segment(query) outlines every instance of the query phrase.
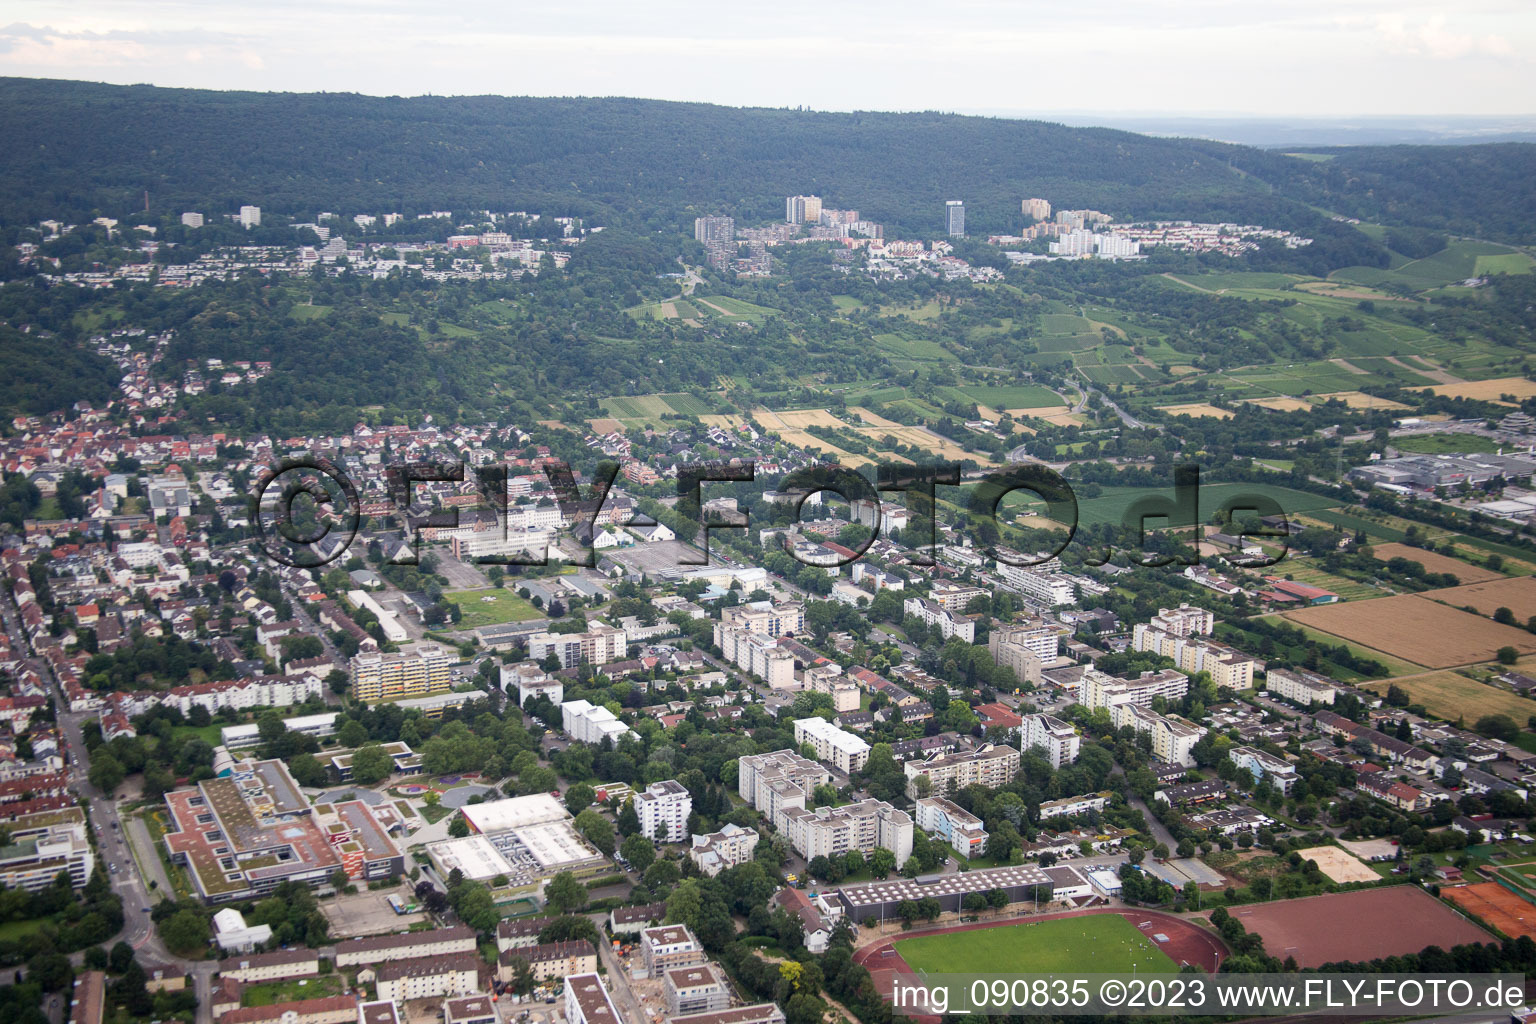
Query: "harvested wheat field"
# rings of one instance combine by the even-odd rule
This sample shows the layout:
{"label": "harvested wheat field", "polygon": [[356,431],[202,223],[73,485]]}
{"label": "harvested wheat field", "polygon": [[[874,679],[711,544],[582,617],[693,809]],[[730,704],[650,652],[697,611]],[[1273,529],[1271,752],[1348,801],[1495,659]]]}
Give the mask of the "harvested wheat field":
{"label": "harvested wheat field", "polygon": [[1260,399],[1249,399],[1244,403],[1275,411],[1284,412],[1291,412],[1308,410],[1312,408],[1311,404],[1303,400],[1292,397],[1275,397]]}
{"label": "harvested wheat field", "polygon": [[1464,718],[1470,722],[1487,715],[1506,714],[1519,723],[1529,716],[1532,706],[1530,701],[1506,690],[1474,680],[1453,671],[1441,671],[1411,677],[1382,680],[1362,685],[1374,692],[1385,694],[1389,686],[1395,685],[1408,692],[1413,703],[1422,705],[1432,714],[1449,721]]}
{"label": "harvested wheat field", "polygon": [[611,418],[596,418],[587,420],[594,432],[598,434],[606,434],[616,432],[622,432],[626,429],[621,421]]}
{"label": "harvested wheat field", "polygon": [[725,429],[733,429],[739,426],[744,420],[742,416],[722,414],[706,414],[697,417],[705,426],[718,427]]}
{"label": "harvested wheat field", "polygon": [[[1475,566],[1459,559],[1396,542],[1371,546],[1376,559],[1385,561],[1398,556],[1420,563],[1428,572],[1453,574],[1464,584],[1472,584],[1505,578],[1501,573],[1479,566]],[[1460,604],[1475,602],[1454,602]]]}
{"label": "harvested wheat field", "polygon": [[834,428],[848,425],[824,409],[813,409],[811,410],[789,410],[775,413],[779,420],[788,427],[802,429],[809,426],[817,426]]}
{"label": "harvested wheat field", "polygon": [[856,414],[862,421],[863,425],[879,427],[901,427],[901,424],[874,413],[864,407],[852,406],[848,411],[852,414]]}
{"label": "harvested wheat field", "polygon": [[1504,394],[1512,395],[1518,400],[1536,396],[1536,383],[1523,377],[1505,377],[1479,381],[1470,381],[1453,384],[1438,384],[1414,387],[1407,390],[1429,391],[1441,396],[1467,398],[1486,401],[1499,401]]}
{"label": "harvested wheat field", "polygon": [[1426,667],[1443,668],[1493,660],[1500,647],[1509,646],[1522,653],[1536,653],[1536,635],[1428,600],[1418,595],[1404,595],[1373,600],[1318,606],[1285,613],[1285,618]]}
{"label": "harvested wheat field", "polygon": [[1034,418],[1045,419],[1053,415],[1059,415],[1066,411],[1063,406],[1057,405],[1045,407],[1017,408],[1005,410],[1016,419],[1023,418]]}
{"label": "harvested wheat field", "polygon": [[1346,851],[1333,846],[1319,846],[1296,851],[1304,861],[1315,860],[1320,871],[1329,878],[1338,883],[1359,882],[1377,882],[1382,877],[1358,858]]}
{"label": "harvested wheat field", "polygon": [[1499,607],[1507,607],[1513,612],[1517,621],[1523,623],[1536,614],[1536,577],[1520,576],[1492,580],[1425,592],[1421,596],[1446,603],[1458,608],[1472,607],[1490,618]]}
{"label": "harvested wheat field", "polygon": [[1405,404],[1373,396],[1355,390],[1315,395],[1315,401],[1324,402],[1331,399],[1336,399],[1343,402],[1351,409],[1405,410],[1412,407]]}
{"label": "harvested wheat field", "polygon": [[1186,404],[1158,407],[1159,410],[1173,416],[1188,416],[1198,418],[1214,418],[1223,419],[1232,418],[1236,415],[1232,411],[1213,406],[1207,403],[1186,403]]}

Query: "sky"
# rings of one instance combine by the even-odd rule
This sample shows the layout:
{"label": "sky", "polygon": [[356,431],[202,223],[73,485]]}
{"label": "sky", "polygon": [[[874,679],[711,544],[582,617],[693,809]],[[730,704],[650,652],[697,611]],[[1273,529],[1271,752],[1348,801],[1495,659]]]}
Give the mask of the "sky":
{"label": "sky", "polygon": [[1414,0],[1049,0],[899,0],[754,3],[611,0],[409,2],[393,0],[0,0],[0,75],[226,89],[353,92],[381,95],[618,95],[751,106],[905,110],[1289,117],[1511,115],[1536,114],[1536,2],[1509,0],[1421,3]]}

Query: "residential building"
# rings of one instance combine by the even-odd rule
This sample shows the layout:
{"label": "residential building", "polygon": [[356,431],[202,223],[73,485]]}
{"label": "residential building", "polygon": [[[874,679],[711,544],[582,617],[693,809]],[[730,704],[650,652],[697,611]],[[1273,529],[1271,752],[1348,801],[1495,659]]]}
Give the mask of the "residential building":
{"label": "residential building", "polygon": [[607,739],[617,744],[618,738],[631,731],[608,708],[593,704],[583,699],[561,703],[562,728],[574,740],[599,746]]}
{"label": "residential building", "polygon": [[985,588],[973,585],[937,580],[930,585],[929,599],[947,611],[962,612],[975,598],[989,595]]}
{"label": "residential building", "polygon": [[783,1012],[776,1003],[769,1002],[717,1011],[694,1014],[679,1015],[671,1018],[667,1024],[786,1024]]}
{"label": "residential building", "polygon": [[945,206],[945,226],[946,234],[951,237],[965,237],[965,211],[963,201],[957,200],[948,200]]}
{"label": "residential building", "polygon": [[1153,628],[1177,636],[1208,635],[1212,633],[1214,628],[1214,616],[1210,611],[1181,602],[1177,609],[1160,609],[1158,614],[1151,619],[1149,625]]}
{"label": "residential building", "polygon": [[1229,750],[1229,759],[1239,767],[1249,772],[1255,785],[1266,780],[1283,794],[1288,794],[1299,778],[1295,766],[1283,759],[1249,746],[1237,746]]}
{"label": "residential building", "polygon": [[414,960],[428,958],[449,958],[464,954],[473,954],[477,951],[476,932],[462,925],[422,931],[351,939],[337,943],[335,949],[335,963],[337,967],[360,966],[396,960]]}
{"label": "residential building", "polygon": [[1192,768],[1196,764],[1191,750],[1209,730],[1181,717],[1161,715],[1137,704],[1123,703],[1109,707],[1111,720],[1116,729],[1129,727],[1138,733],[1148,733],[1151,737],[1153,755],[1160,761]]}
{"label": "residential building", "polygon": [[734,240],[734,219],[726,216],[707,216],[694,219],[695,240],[706,245],[715,242],[730,242]]}
{"label": "residential building", "polygon": [[1038,820],[1043,821],[1058,817],[1069,817],[1096,811],[1102,811],[1108,804],[1111,794],[1105,792],[1069,797],[1043,802],[1039,805]]}
{"label": "residential building", "polygon": [[239,217],[239,222],[242,228],[248,229],[259,226],[261,222],[261,208],[253,205],[245,205],[240,208]]}
{"label": "residential building", "polygon": [[831,783],[831,774],[821,763],[803,757],[796,751],[786,749],[763,754],[742,756],[738,761],[738,794],[776,826],[783,812],[790,807],[804,808],[817,786]]}
{"label": "residential building", "polygon": [[256,1007],[243,1007],[227,1011],[218,1018],[218,1024],[357,1024],[359,1002],[356,996],[348,994],[279,1003]]}
{"label": "residential building", "polygon": [[95,858],[83,821],[61,821],[55,825],[29,831],[27,838],[13,838],[11,844],[0,849],[0,885],[6,889],[36,892],[49,888],[61,872],[67,873],[72,887],[81,889],[89,880],[95,865]]}
{"label": "residential building", "polygon": [[640,934],[638,942],[641,962],[650,977],[657,977],[660,972],[673,968],[706,962],[707,955],[700,941],[685,924],[673,924],[646,928]]}
{"label": "residential building", "polygon": [[1021,750],[1039,749],[1043,750],[1052,767],[1056,769],[1076,761],[1080,748],[1080,737],[1073,726],[1044,713],[1025,715],[1022,723]]}
{"label": "residential building", "polygon": [[903,614],[916,616],[930,629],[937,625],[945,641],[953,637],[958,637],[968,643],[974,643],[975,627],[975,620],[969,617],[957,614],[926,598],[913,596],[903,602]]}
{"label": "residential building", "polygon": [[1149,707],[1154,698],[1160,696],[1168,700],[1178,700],[1188,692],[1188,676],[1174,669],[1165,669],[1155,672],[1145,671],[1133,680],[1109,675],[1090,667],[1082,675],[1082,703],[1091,708],[1107,708],[1126,703]]}
{"label": "residential building", "polygon": [[219,976],[246,984],[314,976],[319,974],[319,954],[313,950],[301,947],[228,958],[219,961]]}
{"label": "residential building", "polygon": [[794,723],[795,742],[799,744],[810,744],[815,750],[817,759],[830,764],[845,776],[861,770],[866,762],[871,748],[869,743],[855,734],[841,730],[825,719],[817,718],[798,719]]}
{"label": "residential building", "polygon": [[495,1004],[491,996],[481,993],[472,995],[450,998],[444,1001],[442,1009],[443,1024],[500,1024]]}
{"label": "residential building", "polygon": [[915,815],[917,827],[945,842],[962,858],[985,854],[987,837],[982,820],[944,797],[929,797],[915,800]]}
{"label": "residential building", "polygon": [[595,972],[571,976],[566,979],[564,1008],[566,1021],[570,1024],[623,1024],[623,1020],[617,1012],[601,979]]}
{"label": "residential building", "polygon": [[396,653],[360,652],[351,659],[352,695],[360,701],[368,703],[447,692],[452,686],[451,670],[457,659],[456,655],[440,645],[429,643],[418,643],[407,647]]}
{"label": "residential building", "polygon": [[785,221],[790,224],[815,224],[819,222],[822,209],[822,199],[817,196],[791,196],[786,198],[786,210]]}
{"label": "residential building", "polygon": [[1338,684],[1326,677],[1303,670],[1275,668],[1266,670],[1265,689],[1272,695],[1305,707],[1315,704],[1332,706],[1338,694]]}
{"label": "residential building", "polygon": [[839,807],[822,806],[812,811],[800,806],[785,807],[775,823],[788,838],[791,846],[808,861],[817,856],[839,856],[851,850],[859,850],[867,855],[877,848],[885,848],[895,854],[897,868],[903,865],[911,854],[913,825],[910,815],[883,801],[868,799]]}
{"label": "residential building", "polygon": [[710,962],[671,968],[662,972],[663,994],[668,1013],[672,1015],[700,1013],[723,1010],[729,1007],[732,1000],[731,988],[721,968]]}
{"label": "residential building", "polygon": [[481,990],[478,958],[470,953],[409,960],[391,960],[368,969],[373,973],[378,999],[399,1003],[410,1000],[472,994]]}
{"label": "residential building", "polygon": [[597,968],[597,953],[590,940],[582,940],[536,944],[532,946],[514,948],[500,954],[498,960],[498,979],[504,982],[511,981],[515,976],[515,961],[519,958],[527,962],[534,978],[541,982],[577,974],[594,972]]}
{"label": "residential building", "polygon": [[[998,788],[1010,782],[1017,774],[1020,762],[1020,752],[1012,747],[984,744],[974,750],[933,756],[920,760],[908,761],[903,767],[907,780],[907,795],[914,799],[921,795],[947,795],[971,785]],[[919,779],[928,778],[927,794],[919,788]]]}
{"label": "residential building", "polygon": [[527,638],[529,658],[537,662],[553,654],[562,668],[572,668],[584,664],[599,666],[625,658],[628,650],[626,636],[623,630],[601,622],[590,622],[587,631],[573,634],[535,633]]}
{"label": "residential building", "polygon": [[636,793],[633,799],[642,833],[654,842],[679,841],[688,835],[687,822],[692,810],[692,801],[688,790],[674,779],[651,784],[644,792]]}
{"label": "residential building", "polygon": [[827,694],[832,698],[834,711],[840,714],[856,711],[860,708],[861,700],[859,687],[842,672],[841,666],[834,663],[807,668],[802,677],[802,684],[807,691]]}
{"label": "residential building", "polygon": [[692,836],[689,856],[705,876],[714,877],[727,868],[738,865],[752,859],[761,835],[755,829],[749,829],[727,822],[718,832]]}

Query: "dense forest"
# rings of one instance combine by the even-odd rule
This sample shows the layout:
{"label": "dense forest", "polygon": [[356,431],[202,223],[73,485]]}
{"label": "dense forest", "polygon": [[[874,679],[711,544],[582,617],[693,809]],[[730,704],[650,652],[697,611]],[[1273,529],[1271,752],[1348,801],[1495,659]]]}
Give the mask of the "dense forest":
{"label": "dense forest", "polygon": [[832,207],[851,207],[903,234],[938,234],[944,199],[964,198],[972,235],[1010,230],[1021,224],[1019,198],[1039,194],[1062,208],[1092,207],[1124,217],[1226,218],[1308,229],[1320,219],[1305,203],[1353,213],[1377,213],[1411,223],[1522,242],[1536,236],[1536,221],[1522,197],[1536,158],[1536,146],[1372,147],[1333,152],[1322,162],[1203,140],[1151,138],[1120,131],[937,113],[825,113],[609,98],[418,97],[222,92],[0,78],[0,218],[10,223],[140,210],[147,190],[152,209],[231,212],[245,202],[288,213],[422,211],[447,208],[523,209],[678,231],[699,213],[729,212],[746,221],[777,218],[785,194],[820,193]]}

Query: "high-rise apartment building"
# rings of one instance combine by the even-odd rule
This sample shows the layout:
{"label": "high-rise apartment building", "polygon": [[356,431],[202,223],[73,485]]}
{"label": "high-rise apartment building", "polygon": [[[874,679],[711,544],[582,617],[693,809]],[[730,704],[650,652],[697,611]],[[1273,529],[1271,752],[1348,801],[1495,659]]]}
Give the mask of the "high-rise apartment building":
{"label": "high-rise apartment building", "polygon": [[353,697],[365,703],[443,693],[451,689],[451,668],[457,658],[445,648],[431,643],[419,643],[403,648],[397,653],[361,652],[353,657],[350,665]]}
{"label": "high-rise apartment building", "polygon": [[242,227],[248,229],[261,225],[261,210],[260,206],[246,205],[240,208],[239,221]]}
{"label": "high-rise apartment building", "polygon": [[730,242],[734,240],[734,219],[726,216],[707,216],[695,218],[695,240],[701,243],[706,244],[714,242]]}
{"label": "high-rise apartment building", "polygon": [[791,196],[786,198],[786,222],[792,224],[815,224],[819,222],[822,210],[822,199],[817,196]]}
{"label": "high-rise apartment building", "polygon": [[955,200],[946,201],[945,217],[946,233],[951,237],[963,237],[965,233],[965,211],[963,201]]}
{"label": "high-rise apartment building", "polygon": [[1022,213],[1038,222],[1048,221],[1051,216],[1051,204],[1047,200],[1039,198],[1029,198],[1022,201]]}

